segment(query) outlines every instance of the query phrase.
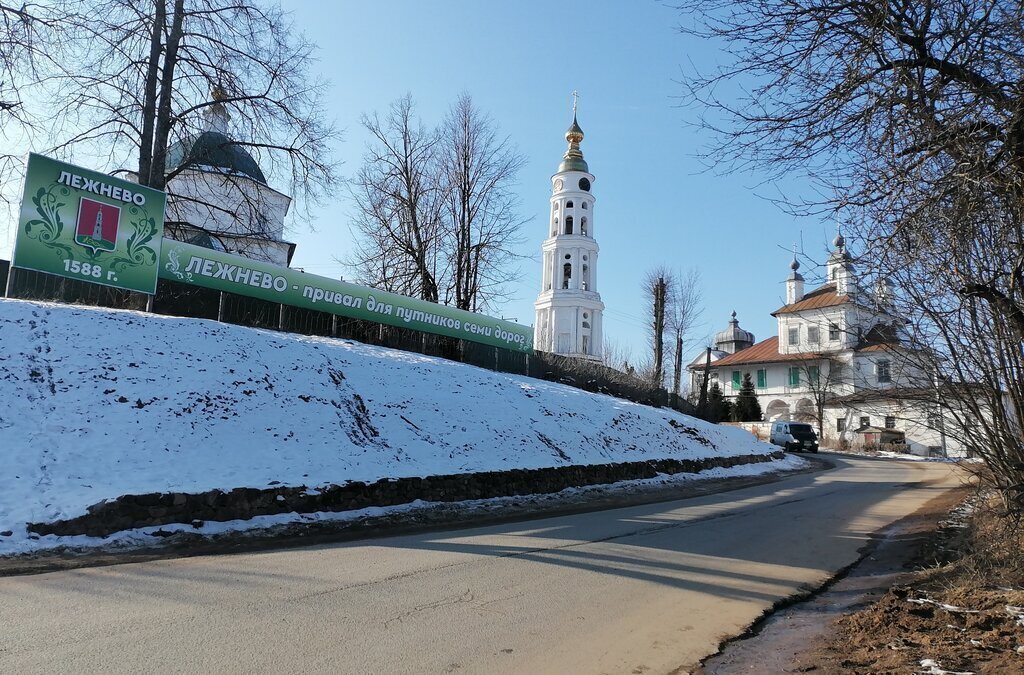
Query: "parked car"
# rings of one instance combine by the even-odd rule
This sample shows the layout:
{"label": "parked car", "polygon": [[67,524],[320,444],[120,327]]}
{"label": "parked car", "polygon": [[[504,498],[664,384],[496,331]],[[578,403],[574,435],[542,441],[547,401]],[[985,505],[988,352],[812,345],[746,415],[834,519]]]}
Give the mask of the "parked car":
{"label": "parked car", "polygon": [[782,447],[788,451],[797,451],[802,450],[817,453],[819,448],[818,439],[810,424],[787,421],[777,421],[772,424],[770,438],[771,443]]}

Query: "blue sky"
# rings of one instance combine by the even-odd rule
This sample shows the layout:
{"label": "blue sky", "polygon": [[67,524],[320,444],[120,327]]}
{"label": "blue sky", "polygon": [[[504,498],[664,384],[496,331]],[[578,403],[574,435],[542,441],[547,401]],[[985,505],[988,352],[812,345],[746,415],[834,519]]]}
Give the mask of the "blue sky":
{"label": "blue sky", "polygon": [[[295,0],[285,4],[307,36],[322,46],[317,69],[332,81],[329,106],[345,134],[338,149],[345,176],[356,172],[367,139],[357,120],[363,112],[384,111],[392,100],[411,92],[426,123],[437,123],[460,92],[467,91],[495,120],[528,159],[517,185],[524,216],[533,218],[524,229],[522,278],[501,314],[532,325],[533,304],[540,285],[539,247],[546,233],[551,176],[565,151],[564,133],[571,120],[571,90],[579,90],[579,122],[587,135],[581,147],[595,177],[595,228],[601,249],[599,288],[606,306],[605,335],[632,348],[637,357],[645,348],[641,280],[646,270],[660,263],[681,270],[698,267],[704,279],[705,316],[694,338],[698,350],[709,335],[723,328],[735,308],[743,326],[762,339],[776,333],[770,312],[783,304],[791,244],[802,235],[808,252],[821,251],[834,232],[830,223],[790,217],[760,195],[774,196],[779,188],[754,175],[717,176],[693,156],[710,140],[687,122],[696,112],[680,107],[680,80],[691,66],[709,67],[719,56],[716,46],[695,41],[676,32],[679,14],[664,4],[643,0],[550,2],[523,0],[514,3],[387,0],[325,3]],[[314,234],[300,229],[292,233],[299,245],[293,264],[332,277],[345,271],[332,260],[350,249],[350,204],[344,200],[325,205]]]}
{"label": "blue sky", "polygon": [[[752,174],[723,176],[708,171],[694,156],[710,139],[685,121],[695,119],[695,110],[679,108],[680,80],[693,64],[706,68],[719,57],[716,46],[681,36],[675,29],[680,17],[671,7],[649,0],[473,2],[466,0],[408,0],[340,1],[287,0],[283,6],[294,14],[295,25],[322,49],[310,70],[329,79],[328,110],[344,133],[335,150],[345,178],[358,171],[367,138],[357,120],[364,112],[384,111],[394,99],[411,92],[425,124],[437,124],[461,92],[468,92],[480,108],[488,112],[528,160],[517,183],[523,217],[532,218],[523,231],[521,279],[500,315],[533,324],[533,303],[540,286],[539,250],[546,233],[550,179],[565,150],[564,132],[571,121],[571,90],[579,90],[579,121],[587,136],[581,147],[595,177],[594,227],[601,249],[599,288],[606,306],[605,336],[630,347],[637,357],[645,348],[641,280],[646,270],[660,264],[681,270],[697,267],[703,276],[705,315],[691,348],[697,349],[737,311],[742,325],[762,339],[775,333],[775,323],[768,313],[781,305],[790,255],[786,249],[802,235],[806,251],[820,254],[835,230],[828,222],[790,217],[763,197],[801,189],[798,183],[777,187]],[[350,275],[336,260],[352,249],[351,206],[344,189],[319,208],[314,230],[296,225],[288,235],[299,244],[292,265],[326,276]]]}

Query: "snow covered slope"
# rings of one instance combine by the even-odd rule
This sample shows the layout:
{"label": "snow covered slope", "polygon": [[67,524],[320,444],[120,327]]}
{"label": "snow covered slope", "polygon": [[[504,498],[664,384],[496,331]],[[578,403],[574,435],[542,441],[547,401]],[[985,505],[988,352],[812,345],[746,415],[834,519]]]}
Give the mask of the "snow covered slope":
{"label": "snow covered slope", "polygon": [[[568,387],[413,354],[344,341],[262,331],[206,321],[0,299],[0,530],[24,531],[24,524],[79,516],[89,505],[124,494],[170,491],[193,492],[275,484],[311,486],[357,480],[668,458],[686,459],[717,455],[767,454],[773,449],[742,430],[710,425],[670,410],[656,409]],[[710,446],[679,430],[679,424],[697,429]]]}

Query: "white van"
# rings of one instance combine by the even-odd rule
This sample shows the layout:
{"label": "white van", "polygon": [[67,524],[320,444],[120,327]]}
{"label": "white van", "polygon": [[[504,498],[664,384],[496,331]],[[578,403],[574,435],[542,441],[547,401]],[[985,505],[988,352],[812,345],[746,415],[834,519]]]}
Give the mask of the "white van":
{"label": "white van", "polygon": [[780,420],[773,423],[771,429],[770,442],[789,451],[797,451],[802,450],[818,453],[818,439],[811,425],[804,423]]}

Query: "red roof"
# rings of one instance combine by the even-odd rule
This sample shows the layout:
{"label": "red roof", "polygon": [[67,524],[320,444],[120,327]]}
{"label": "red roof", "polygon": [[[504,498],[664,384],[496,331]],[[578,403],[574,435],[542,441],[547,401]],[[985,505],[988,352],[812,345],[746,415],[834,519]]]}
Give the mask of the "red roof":
{"label": "red roof", "polygon": [[848,295],[837,295],[835,284],[830,283],[822,286],[808,293],[800,300],[794,303],[786,305],[772,313],[772,317],[781,314],[794,313],[812,309],[817,309],[841,305],[853,302],[852,298]]}
{"label": "red roof", "polygon": [[855,351],[860,352],[865,352],[894,351],[900,348],[900,345],[896,343],[885,343],[881,344],[871,344],[855,348]]}
{"label": "red roof", "polygon": [[712,362],[711,367],[716,368],[725,366],[807,360],[819,359],[823,356],[819,353],[804,353],[780,354],[778,348],[779,336],[773,336],[750,347]]}

